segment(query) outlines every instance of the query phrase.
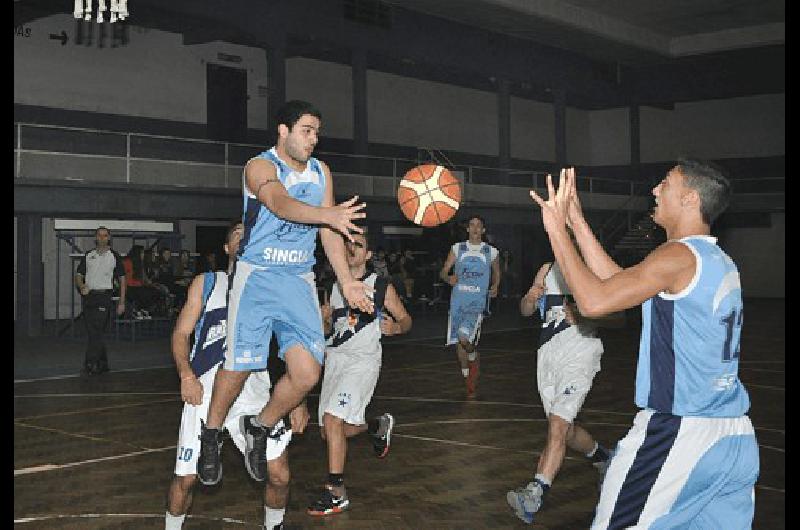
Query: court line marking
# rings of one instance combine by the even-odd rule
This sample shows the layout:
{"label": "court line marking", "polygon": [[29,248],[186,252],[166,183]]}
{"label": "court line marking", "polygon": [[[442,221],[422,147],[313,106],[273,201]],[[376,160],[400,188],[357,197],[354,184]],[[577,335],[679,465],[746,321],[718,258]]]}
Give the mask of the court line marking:
{"label": "court line marking", "polygon": [[[485,401],[475,400],[455,400],[440,398],[432,398],[401,396],[373,396],[373,399],[408,401],[456,403],[467,403],[473,405],[500,405],[515,406],[527,408],[544,408],[540,405],[523,403]],[[152,401],[90,409],[85,409],[14,419],[18,421],[54,416],[78,414],[99,410],[129,407],[151,404],[171,402],[172,399]],[[105,394],[46,394],[47,397],[76,397],[129,395],[126,393],[109,393]],[[604,414],[622,415],[632,417],[638,412],[623,412],[589,408],[581,408],[581,412],[592,412]],[[129,394],[134,395],[173,395],[179,397],[179,393],[154,392],[150,393],[141,392]],[[754,427],[755,430],[773,432],[785,435],[785,430],[772,428]],[[40,395],[15,395],[15,398],[31,398],[40,397]],[[318,398],[319,394],[310,394],[306,396]]]}
{"label": "court line marking", "polygon": [[[540,452],[525,450],[510,449],[491,446],[446,440],[436,438],[399,434],[394,434],[395,437],[406,438],[424,441],[443,443],[449,445],[453,445],[474,448],[483,449],[498,450],[506,452],[512,452],[516,453],[540,455]],[[785,490],[756,484],[755,488],[766,489],[778,492],[785,493]],[[567,460],[586,461],[586,457],[573,457],[565,455],[564,459]]]}
{"label": "court line marking", "polygon": [[[90,412],[96,412],[141,406],[171,402],[176,402],[175,396],[177,396],[180,402],[179,395],[173,393],[173,398],[167,399],[156,400],[145,402],[140,402],[129,404],[118,405],[77,410],[75,411],[64,411],[56,413],[47,414],[15,418],[14,421],[26,421],[34,419],[38,419],[72,415],[89,413]],[[22,397],[40,397],[38,396],[19,396]]]}
{"label": "court line marking", "polygon": [[[15,379],[14,384],[35,382],[76,378],[82,377],[81,373],[75,374],[66,374],[46,377],[25,379]],[[120,373],[133,372],[169,368],[175,368],[175,363],[171,364],[146,367],[123,369],[115,370],[110,373]]]}
{"label": "court line marking", "polygon": [[36,473],[44,471],[49,471],[75,467],[87,464],[117,460],[141,455],[177,449],[177,445],[173,445],[167,447],[157,448],[116,455],[62,464],[48,464],[19,469],[14,469],[14,477]]}
{"label": "court line marking", "polygon": [[[25,517],[13,520],[15,524],[19,524],[44,521],[55,519],[85,518],[89,519],[100,518],[139,518],[143,519],[148,518],[164,519],[165,515],[163,513],[159,514],[136,514],[114,513],[108,513],[104,514],[62,514]],[[251,525],[260,528],[260,524],[248,522],[226,517],[214,517],[198,515],[187,515],[185,519],[194,519],[219,522],[244,525]]]}
{"label": "court line marking", "polygon": [[110,443],[123,445],[137,449],[147,449],[147,448],[128,443],[105,438],[70,432],[59,429],[23,423],[15,420],[14,424],[17,426],[48,432],[65,435],[82,439],[87,439],[92,441]]}
{"label": "court line marking", "polygon": [[[520,423],[529,422],[547,422],[548,420],[544,418],[461,418],[463,419],[445,420],[433,420],[424,422],[402,423],[397,423],[395,428],[404,427],[411,427],[431,425],[446,424],[479,423],[502,422],[516,422]],[[593,422],[579,421],[580,425],[589,425],[608,426],[630,428],[631,424],[622,424],[603,422]],[[759,447],[785,453],[785,449],[766,445],[758,444]]]}

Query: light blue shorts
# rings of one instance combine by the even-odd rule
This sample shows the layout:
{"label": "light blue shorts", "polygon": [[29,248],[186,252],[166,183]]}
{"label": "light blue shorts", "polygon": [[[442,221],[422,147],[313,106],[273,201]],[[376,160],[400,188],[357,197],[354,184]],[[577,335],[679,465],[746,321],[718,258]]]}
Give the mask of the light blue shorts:
{"label": "light blue shorts", "polygon": [[292,346],[300,345],[314,357],[319,363],[323,365],[325,344],[320,310],[314,280],[314,272],[298,275],[279,273],[238,260],[229,280],[227,334],[227,348],[224,364],[224,369],[239,371],[264,369],[267,365],[270,339],[274,331],[279,347],[279,357],[284,360],[286,351]]}

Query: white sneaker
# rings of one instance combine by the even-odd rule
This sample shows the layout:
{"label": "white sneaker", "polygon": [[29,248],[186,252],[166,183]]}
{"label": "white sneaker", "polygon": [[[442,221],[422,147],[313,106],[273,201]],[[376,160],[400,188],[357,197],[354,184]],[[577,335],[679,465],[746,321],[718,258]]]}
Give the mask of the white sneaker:
{"label": "white sneaker", "polygon": [[507,493],[507,502],[514,512],[517,517],[528,524],[533,523],[535,513],[540,509],[542,504],[543,490],[540,484],[533,480],[524,487],[521,487]]}

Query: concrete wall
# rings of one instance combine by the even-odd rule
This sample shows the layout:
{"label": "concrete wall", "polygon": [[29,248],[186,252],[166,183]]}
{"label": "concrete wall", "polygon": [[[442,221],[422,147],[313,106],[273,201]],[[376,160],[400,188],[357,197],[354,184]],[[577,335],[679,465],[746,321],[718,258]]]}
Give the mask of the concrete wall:
{"label": "concrete wall", "polygon": [[630,129],[629,108],[621,108],[596,111],[589,112],[590,160],[590,165],[596,166],[609,165],[625,165],[630,164]]}
{"label": "concrete wall", "polygon": [[776,156],[785,154],[785,94],[776,94],[718,100],[711,100],[676,104],[672,111],[642,107],[640,113],[641,123],[641,162],[652,162],[672,160],[683,154],[708,159]]}
{"label": "concrete wall", "polygon": [[772,213],[772,226],[768,228],[733,228],[723,231],[719,236],[719,245],[732,257],[739,269],[744,297],[764,297],[785,298],[785,246],[786,240],[785,213]]}
{"label": "concrete wall", "polygon": [[497,156],[498,150],[497,97],[492,93],[407,78],[375,71],[368,71],[368,124],[370,141],[447,150],[457,150],[471,153]]}
{"label": "concrete wall", "polygon": [[511,157],[521,159],[547,161],[555,161],[555,112],[552,104],[527,100],[511,97]]}
{"label": "concrete wall", "polygon": [[[14,39],[14,103],[85,111],[165,119],[193,123],[206,123],[206,62],[247,69],[248,113],[248,126],[252,128],[267,128],[266,92],[258,87],[266,87],[267,72],[266,53],[260,49],[219,42],[188,46],[183,45],[181,35],[131,25],[128,45],[111,48],[109,39],[103,48],[98,48],[96,36],[94,46],[79,45],[74,42],[76,21],[68,14],[50,16],[30,23],[31,37]],[[242,56],[242,62],[234,64],[217,60],[217,53]],[[67,32],[70,40],[63,47],[59,41],[49,39],[49,33],[59,34],[63,30]]]}

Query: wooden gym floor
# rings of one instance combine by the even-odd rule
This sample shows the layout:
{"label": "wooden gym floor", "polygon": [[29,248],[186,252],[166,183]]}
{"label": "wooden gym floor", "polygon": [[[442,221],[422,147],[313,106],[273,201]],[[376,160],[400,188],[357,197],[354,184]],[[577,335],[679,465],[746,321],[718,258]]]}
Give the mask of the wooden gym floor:
{"label": "wooden gym floor", "polygon": [[[345,475],[352,509],[343,514],[321,519],[305,515],[305,508],[326,479],[325,449],[315,424],[293,440],[289,454],[293,478],[286,521],[289,528],[450,529],[526,528],[506,507],[505,492],[529,480],[543,445],[546,425],[535,385],[535,325],[513,317],[513,308],[495,322],[506,318],[512,330],[485,332],[481,342],[482,368],[478,399],[467,402],[452,350],[442,347],[443,339],[414,335],[385,342],[383,371],[368,414],[390,411],[397,421],[391,452],[385,460],[376,460],[365,437],[351,438]],[[172,475],[181,405],[174,368],[164,367],[114,372],[92,379],[73,377],[15,381],[14,424],[14,519],[19,528],[162,529],[166,490]],[[761,473],[756,488],[755,529],[785,529],[784,300],[748,300],[743,332],[740,374],[753,402],[750,412],[761,448]],[[633,397],[639,331],[638,322],[630,322],[625,329],[603,330],[605,350],[602,366],[579,419],[601,443],[612,445],[628,431],[635,412]],[[263,521],[262,486],[250,480],[232,443],[224,445],[224,483],[214,488],[198,486],[184,529],[257,528]],[[533,528],[573,530],[589,527],[598,496],[596,471],[579,455],[570,452]],[[309,399],[312,422],[316,422],[317,388]],[[417,315],[418,321],[442,319],[442,315]]]}

